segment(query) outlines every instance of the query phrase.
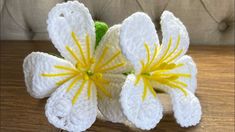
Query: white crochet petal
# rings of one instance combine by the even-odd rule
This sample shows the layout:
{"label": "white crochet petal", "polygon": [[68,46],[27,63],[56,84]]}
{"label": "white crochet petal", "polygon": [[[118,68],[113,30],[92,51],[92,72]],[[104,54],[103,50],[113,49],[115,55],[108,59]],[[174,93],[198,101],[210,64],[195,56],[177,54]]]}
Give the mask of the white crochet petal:
{"label": "white crochet petal", "polygon": [[163,108],[158,98],[153,96],[149,91],[147,91],[147,95],[144,101],[142,99],[143,92],[144,86],[142,79],[139,82],[135,87],[135,82],[136,78],[135,75],[131,74],[129,75],[128,75],[121,92],[121,95],[120,100],[124,113],[127,117],[129,121],[130,121],[137,127],[145,130],[149,130],[155,127],[158,122],[159,122],[163,115]]}
{"label": "white crochet petal", "polygon": [[173,89],[169,91],[169,93],[172,99],[172,103],[173,107],[174,115],[178,123],[183,127],[185,127],[194,126],[200,122],[202,114],[201,107],[200,103],[197,97],[192,93],[188,90],[186,88],[187,96],[185,96],[183,92],[177,89]]}
{"label": "white crochet petal", "polygon": [[100,42],[100,43],[95,52],[95,60],[96,60],[95,64],[98,70],[107,69],[116,65],[122,64],[119,67],[105,71],[102,72],[107,73],[122,73],[130,71],[131,67],[132,68],[131,64],[130,64],[122,53],[120,47],[119,43],[119,39],[120,29],[121,25],[115,25],[111,27],[110,27]]}
{"label": "white crochet petal", "polygon": [[90,98],[91,99],[88,99],[87,92],[88,87],[88,83],[85,83],[80,95],[78,96],[77,100],[74,105],[72,105],[72,101],[76,93],[80,87],[82,83],[82,80],[75,84],[75,86],[68,92],[66,91],[72,81],[72,80],[59,87],[55,92],[54,92],[48,100],[46,105],[45,108],[45,112],[46,116],[48,119],[48,121],[56,127],[59,128],[69,131],[84,131],[90,127],[95,122],[97,114],[97,104],[96,89],[94,85],[92,85],[92,92]]}
{"label": "white crochet petal", "polygon": [[[173,73],[180,74],[190,74],[191,77],[180,77],[176,80],[182,82],[188,85],[186,86],[188,87],[184,87],[190,91],[190,92],[195,93],[195,92],[197,88],[197,69],[196,65],[191,57],[187,55],[185,55],[179,59],[175,62],[176,66],[178,64],[183,64],[183,66],[179,67],[164,73],[169,74]],[[156,86],[154,88],[160,89],[164,91],[167,91],[169,87],[169,86],[153,81],[152,84],[152,85]]]}
{"label": "white crochet petal", "polygon": [[150,47],[151,57],[154,52],[155,45],[159,45],[159,42],[156,30],[154,25],[151,20],[151,19],[147,14],[143,13],[137,12],[127,18],[123,21],[120,33],[120,43],[122,50],[124,54],[131,62],[134,66],[137,73],[139,71],[141,67],[140,60],[144,60],[145,61],[147,60],[147,56],[146,51],[144,44],[146,43]]}
{"label": "white crochet petal", "polygon": [[73,65],[69,62],[63,59],[50,55],[46,53],[38,52],[33,52],[27,56],[24,60],[23,64],[23,68],[26,86],[28,91],[30,95],[36,98],[41,98],[48,97],[57,87],[56,82],[65,79],[65,75],[64,77],[44,77],[40,74],[47,73],[58,73],[65,72],[58,69],[54,68],[55,65],[59,65],[68,67],[73,68],[74,68]]}
{"label": "white crochet petal", "polygon": [[105,118],[107,120],[116,123],[123,123],[127,120],[125,116],[122,111],[120,102],[119,101],[121,89],[125,80],[126,77],[124,75],[112,74],[103,74],[103,78],[109,82],[109,84],[105,85],[103,85],[107,87],[103,87],[111,94],[111,98],[106,96],[100,92],[99,93],[101,96],[101,98],[98,98],[98,107],[100,111]]}
{"label": "white crochet petal", "polygon": [[[163,40],[162,38],[162,43],[160,51],[158,55],[158,60],[163,57],[168,48],[170,37],[172,38],[172,42],[170,47],[166,55],[165,56],[169,55],[172,52],[171,56],[173,56],[177,55],[178,51],[181,54],[172,61],[173,62],[175,61],[182,56],[187,52],[189,45],[189,37],[186,28],[180,20],[173,15],[174,14],[168,11],[164,11],[161,16],[161,25]],[[180,42],[177,48],[177,46],[177,45],[178,36],[180,36]],[[170,59],[169,57],[168,61]],[[174,50],[175,49],[176,47],[176,50]],[[181,52],[179,51],[182,50]],[[174,51],[173,53],[173,49]]]}
{"label": "white crochet petal", "polygon": [[179,81],[181,81],[187,84],[188,84],[188,85],[187,89],[193,93],[195,93],[195,92],[197,88],[197,68],[195,63],[191,57],[187,55],[184,55],[184,56],[180,58],[180,59],[176,61],[176,64],[185,64],[181,67],[177,68],[173,70],[172,71],[172,72],[177,73],[188,73],[192,76],[189,78],[182,78],[184,77],[179,78]]}
{"label": "white crochet petal", "polygon": [[[48,27],[47,27],[49,35],[55,47],[56,47],[63,57],[72,62],[75,64],[77,62],[73,56],[66,50],[66,46],[69,46],[76,54],[79,58],[81,58],[81,54],[77,45],[72,37],[72,32],[74,32],[78,40],[80,41],[81,47],[84,51],[87,51],[86,40],[87,33],[90,37],[90,44],[91,44],[90,48],[91,52],[89,53],[93,53],[94,48],[95,44],[95,34],[94,23],[90,14],[87,8],[82,4],[76,1],[69,1],[69,2],[58,4],[49,12],[47,21]],[[86,53],[85,56],[87,56]]]}
{"label": "white crochet petal", "polygon": [[103,121],[107,121],[107,120],[104,116],[100,111],[101,110],[97,109],[97,119],[99,119]]}

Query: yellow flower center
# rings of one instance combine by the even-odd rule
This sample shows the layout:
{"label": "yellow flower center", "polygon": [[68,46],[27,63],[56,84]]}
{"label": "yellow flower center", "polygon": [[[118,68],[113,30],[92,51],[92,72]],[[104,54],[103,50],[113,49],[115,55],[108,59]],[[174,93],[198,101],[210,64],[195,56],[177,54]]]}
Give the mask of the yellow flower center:
{"label": "yellow flower center", "polygon": [[[104,47],[103,51],[99,58],[97,62],[91,53],[90,41],[90,37],[87,33],[86,38],[86,50],[83,49],[79,40],[74,32],[72,32],[71,35],[77,47],[78,47],[80,56],[75,52],[74,53],[73,49],[68,46],[65,47],[70,54],[76,61],[77,62],[75,66],[77,68],[72,68],[67,66],[57,65],[54,66],[54,68],[64,71],[60,73],[46,73],[40,74],[44,77],[65,77],[65,79],[61,80],[60,81],[56,83],[58,87],[59,86],[71,80],[72,80],[65,92],[69,92],[80,80],[82,82],[81,83],[72,100],[72,104],[75,104],[85,85],[86,83],[87,85],[87,94],[89,100],[91,96],[91,91],[92,85],[95,85],[97,89],[105,95],[111,98],[111,94],[107,90],[109,82],[108,80],[104,79],[103,74],[109,71],[114,70],[121,67],[125,65],[125,63],[123,62],[116,64],[110,65],[120,54],[122,52],[118,51],[112,55],[111,53],[111,57],[107,60],[104,58],[107,57],[107,52],[109,52],[109,47]],[[98,97],[102,97],[98,94],[97,93]]]}
{"label": "yellow flower center", "polygon": [[164,52],[160,59],[157,60],[157,56],[159,55],[159,51],[161,50],[161,47],[158,47],[155,43],[155,47],[154,52],[152,58],[151,56],[149,46],[145,43],[144,45],[146,50],[147,56],[147,60],[145,63],[142,59],[140,62],[142,66],[140,73],[137,74],[137,78],[135,84],[136,86],[140,80],[141,78],[143,81],[144,85],[144,89],[142,97],[143,101],[144,100],[147,94],[147,90],[148,88],[153,95],[154,96],[156,96],[156,92],[154,90],[152,86],[152,83],[156,83],[160,84],[165,85],[171,88],[175,88],[179,89],[183,92],[186,97],[187,95],[187,91],[186,93],[185,88],[187,88],[187,84],[179,80],[179,78],[183,77],[184,78],[190,78],[191,76],[190,74],[180,73],[176,73],[168,72],[176,68],[183,66],[183,64],[177,64],[173,62],[178,56],[180,56],[183,51],[182,49],[178,51],[177,50],[178,47],[180,42],[180,37],[179,35],[176,45],[172,51],[170,53],[169,51],[172,44],[172,39],[171,37],[168,43],[168,46]]}

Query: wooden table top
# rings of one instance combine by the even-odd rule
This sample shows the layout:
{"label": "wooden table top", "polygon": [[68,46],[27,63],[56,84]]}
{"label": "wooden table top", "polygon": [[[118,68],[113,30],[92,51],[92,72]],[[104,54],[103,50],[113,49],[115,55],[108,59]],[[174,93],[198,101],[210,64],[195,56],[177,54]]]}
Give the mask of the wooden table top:
{"label": "wooden table top", "polygon": [[[191,46],[188,54],[192,56],[197,65],[199,73],[198,76],[198,88],[196,92],[197,97],[199,98],[202,106],[203,116],[200,124],[194,127],[186,128],[181,128],[176,122],[171,112],[165,114],[163,118],[154,130],[150,130],[153,132],[157,131],[160,132],[184,131],[201,132],[230,132],[234,131],[234,46]],[[1,75],[0,79],[1,85],[0,113],[1,123],[0,131],[8,132],[9,131],[25,131],[36,132],[40,131],[45,132],[60,131],[48,123],[48,122],[44,114],[44,106],[47,99],[38,100],[31,97],[26,91],[22,69],[22,65],[24,57],[33,51],[40,51],[50,53],[57,53],[57,52],[50,42],[44,41],[0,41],[1,51],[0,50],[1,66]],[[120,132],[133,131],[121,124],[116,124],[97,120],[88,131],[102,132],[105,131]]]}

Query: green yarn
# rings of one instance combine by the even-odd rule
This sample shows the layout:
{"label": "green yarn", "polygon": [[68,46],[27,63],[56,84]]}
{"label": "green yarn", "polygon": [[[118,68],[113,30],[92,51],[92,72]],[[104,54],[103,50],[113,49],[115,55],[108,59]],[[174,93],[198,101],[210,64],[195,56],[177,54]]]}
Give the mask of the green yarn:
{"label": "green yarn", "polygon": [[127,72],[126,72],[122,74],[126,76],[130,74],[135,74],[135,70],[134,69]]}
{"label": "green yarn", "polygon": [[98,46],[100,41],[107,31],[109,27],[108,26],[106,23],[98,21],[96,21],[95,24],[96,39],[96,43],[95,48]]}

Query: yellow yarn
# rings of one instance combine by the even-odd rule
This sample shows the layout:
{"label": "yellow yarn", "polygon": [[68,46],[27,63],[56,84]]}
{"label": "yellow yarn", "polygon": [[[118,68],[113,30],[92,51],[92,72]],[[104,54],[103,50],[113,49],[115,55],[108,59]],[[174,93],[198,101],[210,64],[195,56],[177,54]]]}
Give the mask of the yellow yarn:
{"label": "yellow yarn", "polygon": [[[86,39],[85,41],[86,45],[86,49],[82,47],[80,42],[75,33],[76,32],[71,32],[71,36],[78,49],[80,54],[77,54],[71,47],[67,46],[65,48],[72,57],[76,60],[76,64],[74,68],[69,66],[57,65],[54,66],[54,68],[61,71],[62,72],[56,73],[42,73],[41,76],[46,77],[64,77],[63,79],[55,83],[58,87],[59,86],[68,82],[69,84],[68,89],[67,87],[66,92],[70,92],[72,88],[74,88],[75,87],[77,83],[81,83],[80,87],[77,90],[72,100],[72,104],[74,105],[78,99],[78,98],[85,86],[87,86],[87,96],[90,100],[92,87],[94,84],[98,90],[106,96],[112,98],[111,93],[107,90],[107,86],[109,83],[109,81],[104,79],[103,73],[114,70],[121,67],[125,65],[125,63],[124,62],[118,63],[113,63],[121,53],[120,51],[114,52],[116,53],[109,52],[109,47],[104,47],[102,53],[99,57],[97,63],[91,52],[91,45],[90,38],[89,34],[86,34]],[[104,62],[103,62],[108,53],[111,57]],[[96,94],[101,98],[102,98],[100,94]]]}
{"label": "yellow yarn", "polygon": [[146,97],[148,89],[155,98],[156,94],[150,82],[156,82],[159,84],[165,85],[171,88],[176,88],[183,92],[185,96],[187,96],[187,92],[186,92],[185,88],[187,88],[187,84],[179,80],[179,78],[183,77],[184,78],[190,78],[191,76],[190,74],[186,73],[166,73],[169,71],[179,67],[183,66],[183,64],[178,64],[172,63],[176,58],[182,54],[183,50],[181,48],[178,52],[177,49],[179,48],[180,40],[180,36],[178,36],[178,39],[174,48],[171,52],[169,52],[172,44],[172,37],[170,37],[168,44],[166,48],[161,56],[161,58],[157,59],[160,50],[163,50],[162,47],[157,47],[156,43],[155,46],[153,56],[151,56],[150,49],[147,43],[143,43],[146,51],[147,61],[145,62],[141,59],[140,63],[142,66],[141,70],[139,74],[137,74],[135,84],[136,85],[140,82],[141,78],[143,80],[144,86],[142,98],[144,100]]}

